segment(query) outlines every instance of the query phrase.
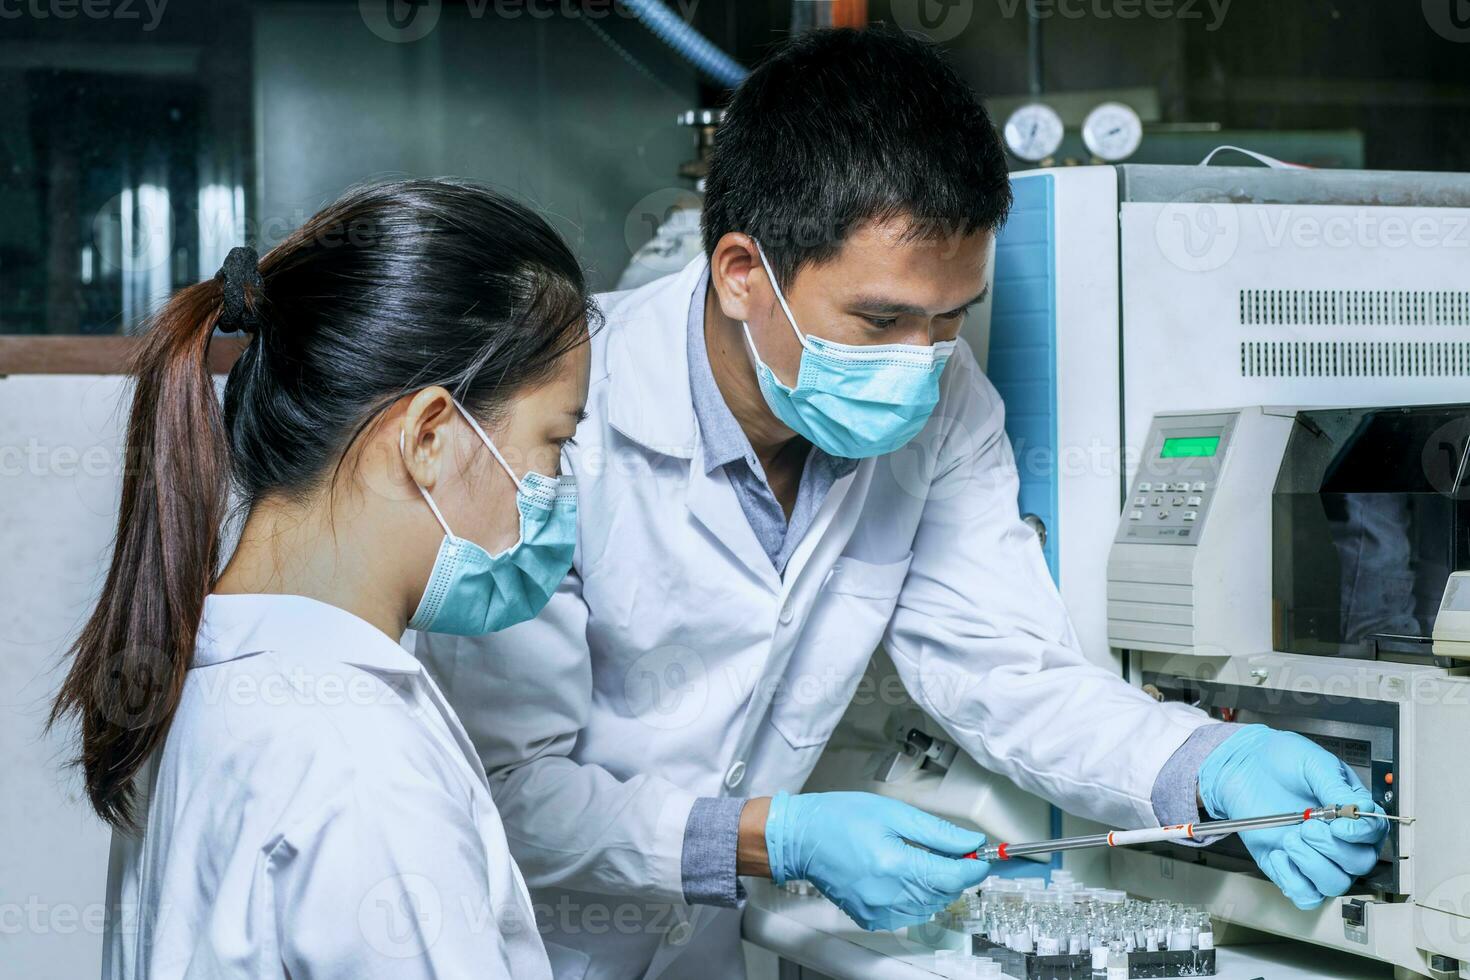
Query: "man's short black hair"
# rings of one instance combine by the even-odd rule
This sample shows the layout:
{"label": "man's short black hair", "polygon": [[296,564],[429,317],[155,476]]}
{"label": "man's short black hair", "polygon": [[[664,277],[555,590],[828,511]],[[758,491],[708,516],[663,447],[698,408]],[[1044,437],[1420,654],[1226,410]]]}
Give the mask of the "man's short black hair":
{"label": "man's short black hair", "polygon": [[1008,172],[998,133],[973,92],[929,42],[886,28],[813,30],[783,45],[749,75],[735,92],[717,136],[708,174],[702,236],[709,256],[725,233],[742,232],[758,239],[782,280],[789,280],[803,265],[833,258],[850,231],[866,221],[907,217],[916,236],[964,234],[998,229],[1012,204]]}

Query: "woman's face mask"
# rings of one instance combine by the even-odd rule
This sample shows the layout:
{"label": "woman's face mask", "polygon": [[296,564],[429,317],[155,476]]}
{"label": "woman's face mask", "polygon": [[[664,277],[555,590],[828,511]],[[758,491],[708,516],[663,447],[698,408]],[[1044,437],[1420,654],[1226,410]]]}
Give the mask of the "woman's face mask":
{"label": "woman's face mask", "polygon": [[574,476],[549,477],[533,472],[519,479],[477,421],[456,400],[455,407],[515,484],[520,533],[518,541],[495,556],[468,540],[455,536],[428,491],[414,482],[445,533],[421,601],[407,626],[422,631],[471,636],[497,631],[537,616],[571,568],[576,540],[577,493]]}
{"label": "woman's face mask", "polygon": [[944,341],[927,346],[904,344],[865,346],[844,344],[801,333],[768,261],[757,241],[757,251],[784,314],[803,349],[795,387],[786,387],[760,358],[747,324],[743,325],[761,391],[769,408],[783,423],[831,456],[861,459],[890,453],[903,446],[922,430],[938,403],[940,377],[957,341]]}

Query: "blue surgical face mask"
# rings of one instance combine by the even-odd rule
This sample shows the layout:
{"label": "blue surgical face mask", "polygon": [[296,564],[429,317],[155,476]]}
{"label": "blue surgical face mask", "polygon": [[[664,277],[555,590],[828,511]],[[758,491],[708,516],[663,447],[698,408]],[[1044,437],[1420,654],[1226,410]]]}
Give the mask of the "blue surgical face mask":
{"label": "blue surgical face mask", "polygon": [[925,426],[939,400],[939,378],[958,341],[939,342],[929,346],[902,344],[864,346],[843,344],[804,334],[798,327],[765,254],[757,242],[758,253],[783,312],[803,348],[795,387],[787,388],[760,358],[747,324],[743,325],[762,393],[773,413],[787,426],[830,455],[849,458],[867,458],[893,452],[911,440]]}
{"label": "blue surgical face mask", "polygon": [[519,479],[478,423],[456,401],[455,406],[515,483],[520,532],[519,541],[495,556],[474,543],[454,535],[429,493],[421,485],[418,489],[445,533],[423,597],[408,625],[416,630],[465,636],[486,634],[532,619],[542,610],[572,565],[576,537],[577,499],[575,477],[552,478],[533,472]]}

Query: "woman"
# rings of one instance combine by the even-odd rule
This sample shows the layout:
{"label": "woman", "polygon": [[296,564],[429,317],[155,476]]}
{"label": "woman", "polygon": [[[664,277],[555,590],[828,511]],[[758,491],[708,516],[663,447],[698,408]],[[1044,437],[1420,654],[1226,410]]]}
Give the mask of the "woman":
{"label": "woman", "polygon": [[[547,956],[472,745],[431,680],[396,642],[407,627],[464,634],[486,633],[536,615],[569,568],[575,537],[575,490],[557,463],[580,418],[587,391],[590,303],[579,267],[563,242],[532,212],[478,186],[424,179],[358,189],[324,210],[258,262],[250,249],[234,249],[217,278],[182,290],[154,320],[139,360],[116,545],[101,599],[80,637],[52,719],[77,718],[87,790],[96,812],[115,826],[103,971],[105,977],[549,977]],[[218,401],[205,358],[215,328],[252,334]],[[247,509],[239,541],[222,572],[220,531],[232,485]]]}

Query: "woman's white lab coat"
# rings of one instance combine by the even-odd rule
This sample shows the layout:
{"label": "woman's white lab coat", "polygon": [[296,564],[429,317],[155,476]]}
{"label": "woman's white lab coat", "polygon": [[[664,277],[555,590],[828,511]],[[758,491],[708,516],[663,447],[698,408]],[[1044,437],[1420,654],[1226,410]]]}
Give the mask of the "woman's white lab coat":
{"label": "woman's white lab coat", "polygon": [[322,978],[551,977],[523,880],[508,852],[504,832],[473,748],[455,716],[414,658],[366,622],[340,609],[301,596],[216,595],[208,597],[196,651],[166,743],[140,778],[146,822],[139,835],[114,834],[109,876],[103,976],[111,980],[237,977],[318,980]]}

